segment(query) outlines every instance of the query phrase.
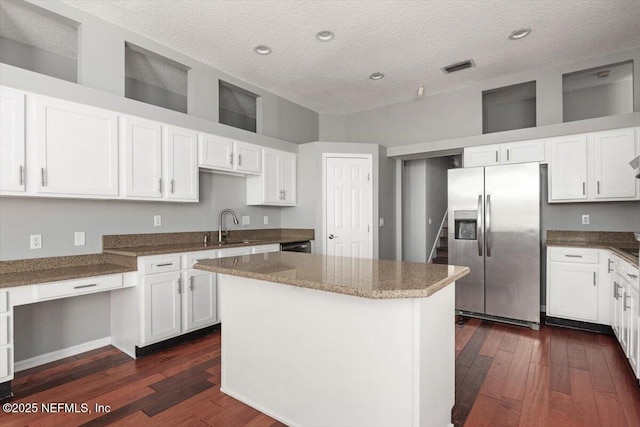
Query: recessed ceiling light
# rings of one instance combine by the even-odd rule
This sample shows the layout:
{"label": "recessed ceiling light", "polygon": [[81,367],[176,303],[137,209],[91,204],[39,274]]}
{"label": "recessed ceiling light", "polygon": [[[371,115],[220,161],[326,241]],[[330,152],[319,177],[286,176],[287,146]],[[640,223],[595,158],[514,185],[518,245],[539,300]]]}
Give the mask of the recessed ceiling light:
{"label": "recessed ceiling light", "polygon": [[255,52],[261,55],[268,55],[272,53],[272,49],[265,45],[259,45],[254,48],[254,50]]}
{"label": "recessed ceiling light", "polygon": [[531,33],[531,29],[529,28],[522,28],[511,32],[508,38],[512,40],[516,40],[521,39],[525,37]]}
{"label": "recessed ceiling light", "polygon": [[373,80],[378,80],[382,79],[385,75],[383,73],[379,72],[374,72],[368,77]]}
{"label": "recessed ceiling light", "polygon": [[316,37],[318,41],[324,42],[328,42],[333,40],[335,36],[334,32],[329,31],[325,30],[317,33],[316,32]]}

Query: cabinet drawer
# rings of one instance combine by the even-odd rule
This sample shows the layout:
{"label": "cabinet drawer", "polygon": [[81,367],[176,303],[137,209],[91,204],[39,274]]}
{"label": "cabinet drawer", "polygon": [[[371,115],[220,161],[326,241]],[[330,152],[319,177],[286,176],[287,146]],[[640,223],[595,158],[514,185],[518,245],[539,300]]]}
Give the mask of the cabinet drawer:
{"label": "cabinet drawer", "polygon": [[250,255],[252,252],[252,247],[248,246],[246,247],[241,247],[225,249],[219,251],[219,254],[220,258],[236,256],[245,255]]}
{"label": "cabinet drawer", "polygon": [[218,251],[202,251],[197,253],[187,254],[186,259],[185,268],[191,268],[195,264],[201,260],[218,258]]}
{"label": "cabinet drawer", "polygon": [[5,313],[9,312],[9,293],[5,291],[1,291],[0,294],[0,313]]}
{"label": "cabinet drawer", "polygon": [[39,300],[59,298],[84,294],[91,293],[113,289],[123,286],[122,274],[88,278],[65,282],[59,282],[47,284],[37,285],[36,288],[37,299]]}
{"label": "cabinet drawer", "polygon": [[146,259],[144,261],[144,269],[143,274],[147,275],[150,274],[163,273],[168,272],[177,271],[181,269],[180,255],[171,255],[169,256],[157,257]]}
{"label": "cabinet drawer", "polygon": [[550,261],[563,262],[597,264],[599,259],[598,254],[598,250],[578,248],[561,248],[553,247],[548,249],[548,256]]}

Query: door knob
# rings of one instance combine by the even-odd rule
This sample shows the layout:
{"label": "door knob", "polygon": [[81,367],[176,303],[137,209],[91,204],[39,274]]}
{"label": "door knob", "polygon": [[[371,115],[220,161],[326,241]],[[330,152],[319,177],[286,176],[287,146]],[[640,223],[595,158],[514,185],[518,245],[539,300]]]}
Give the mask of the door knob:
{"label": "door knob", "polygon": [[327,237],[330,239],[338,238],[340,236],[335,236],[332,234],[331,234]]}

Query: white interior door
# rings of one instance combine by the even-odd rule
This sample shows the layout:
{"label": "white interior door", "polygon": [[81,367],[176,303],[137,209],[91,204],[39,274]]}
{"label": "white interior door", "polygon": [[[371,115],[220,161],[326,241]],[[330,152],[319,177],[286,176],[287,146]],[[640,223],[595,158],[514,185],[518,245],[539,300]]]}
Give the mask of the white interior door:
{"label": "white interior door", "polygon": [[372,258],[372,184],[371,180],[372,162],[371,158],[337,157],[326,157],[326,171],[325,175],[326,201],[325,222],[326,220],[325,251],[327,255],[342,256],[360,258]]}

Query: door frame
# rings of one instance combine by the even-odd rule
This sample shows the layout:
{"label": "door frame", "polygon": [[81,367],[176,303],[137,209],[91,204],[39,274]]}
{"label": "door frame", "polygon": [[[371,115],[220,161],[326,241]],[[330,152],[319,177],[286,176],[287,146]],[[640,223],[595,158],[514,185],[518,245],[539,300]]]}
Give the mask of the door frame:
{"label": "door frame", "polygon": [[373,245],[374,223],[374,214],[373,210],[374,206],[373,195],[373,182],[374,178],[373,167],[373,154],[357,153],[322,153],[322,230],[323,254],[327,255],[327,214],[326,210],[327,202],[326,186],[327,182],[327,161],[329,158],[358,159],[363,159],[368,160],[371,173],[371,178],[368,182],[368,188],[370,199],[370,214],[369,219],[371,228],[369,234],[369,257],[373,259],[374,250]]}

